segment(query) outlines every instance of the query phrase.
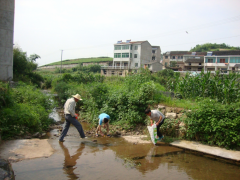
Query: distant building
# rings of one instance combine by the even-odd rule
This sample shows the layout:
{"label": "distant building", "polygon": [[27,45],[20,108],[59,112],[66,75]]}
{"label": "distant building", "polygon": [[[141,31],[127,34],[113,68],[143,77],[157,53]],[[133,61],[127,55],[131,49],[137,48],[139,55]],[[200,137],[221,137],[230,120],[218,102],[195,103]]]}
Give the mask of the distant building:
{"label": "distant building", "polygon": [[204,58],[204,72],[209,71],[216,71],[218,70],[222,72],[223,73],[227,73],[230,71],[239,71],[240,69],[240,51],[215,51],[213,52],[208,52],[206,56]]}
{"label": "distant building", "polygon": [[[240,51],[223,51],[201,52],[179,51],[169,51],[163,54],[163,65],[167,68],[171,69],[175,71],[200,71],[204,70],[204,72],[209,71],[215,72],[215,71],[219,70],[223,73],[227,73],[230,71],[240,71]],[[170,66],[174,63],[175,61],[174,66]]]}
{"label": "distant building", "polygon": [[191,52],[187,51],[167,51],[167,52],[163,54],[163,61],[162,63],[165,68],[170,67],[171,67],[170,62],[174,61],[179,62],[177,61],[183,62],[183,55],[191,54]]}
{"label": "distant building", "polygon": [[102,66],[101,70],[101,74],[104,75],[108,76],[113,75],[125,76],[127,73],[132,72],[137,72],[139,68],[143,68],[150,67],[155,73],[163,68],[160,64],[161,56],[161,51],[160,46],[151,46],[151,44],[147,41],[134,41],[128,40],[125,42],[119,41],[115,44],[114,45],[114,56],[112,65],[106,66]]}

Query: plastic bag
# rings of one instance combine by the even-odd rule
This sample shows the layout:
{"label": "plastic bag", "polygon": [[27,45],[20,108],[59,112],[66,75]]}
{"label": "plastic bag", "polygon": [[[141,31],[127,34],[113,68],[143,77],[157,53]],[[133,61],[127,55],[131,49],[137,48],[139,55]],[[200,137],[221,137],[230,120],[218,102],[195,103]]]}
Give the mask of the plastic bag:
{"label": "plastic bag", "polygon": [[75,113],[76,117],[75,117],[78,121],[78,114]]}
{"label": "plastic bag", "polygon": [[151,126],[147,126],[151,139],[154,145],[157,143],[157,128],[155,123]]}

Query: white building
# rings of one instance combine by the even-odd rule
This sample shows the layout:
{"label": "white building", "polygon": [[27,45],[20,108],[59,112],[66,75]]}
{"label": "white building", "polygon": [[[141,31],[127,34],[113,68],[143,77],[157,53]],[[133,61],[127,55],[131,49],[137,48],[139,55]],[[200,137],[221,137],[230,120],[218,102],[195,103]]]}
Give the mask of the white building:
{"label": "white building", "polygon": [[204,72],[209,71],[215,71],[219,70],[223,73],[227,73],[230,71],[239,71],[240,63],[240,55],[217,55],[213,56],[211,51],[206,54],[208,55],[204,57]]}
{"label": "white building", "polygon": [[[151,44],[147,41],[134,41],[128,40],[125,42],[119,41],[115,44],[114,45],[114,56],[112,66],[103,66],[102,69],[101,74],[109,76],[110,75],[117,75],[124,76],[128,73],[132,71],[136,71],[140,68],[144,68],[148,67],[150,62],[151,63],[155,62],[159,64],[160,64],[161,56],[161,51],[160,46],[151,46]],[[156,65],[157,69],[155,67],[155,71],[158,71],[162,69],[162,68],[159,69],[160,66]]]}

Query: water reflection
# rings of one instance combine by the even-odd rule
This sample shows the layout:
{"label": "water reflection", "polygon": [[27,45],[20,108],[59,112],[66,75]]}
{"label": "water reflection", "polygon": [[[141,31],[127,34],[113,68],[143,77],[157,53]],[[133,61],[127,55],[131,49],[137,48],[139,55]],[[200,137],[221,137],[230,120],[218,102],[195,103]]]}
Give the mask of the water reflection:
{"label": "water reflection", "polygon": [[82,154],[84,147],[85,149],[85,144],[81,143],[79,148],[77,150],[74,155],[70,156],[68,148],[62,143],[60,141],[59,144],[62,149],[64,153],[65,159],[64,158],[63,169],[65,174],[67,174],[67,177],[70,179],[74,179],[74,180],[79,178],[78,174],[74,173],[74,170],[77,169],[77,165],[76,167],[77,161]]}

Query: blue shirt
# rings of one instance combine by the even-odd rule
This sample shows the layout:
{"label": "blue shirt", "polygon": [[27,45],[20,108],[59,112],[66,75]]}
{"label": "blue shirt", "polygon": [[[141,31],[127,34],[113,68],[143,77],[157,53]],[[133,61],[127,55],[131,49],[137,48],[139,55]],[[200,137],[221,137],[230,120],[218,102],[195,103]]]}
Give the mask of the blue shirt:
{"label": "blue shirt", "polygon": [[110,117],[108,114],[104,113],[103,113],[99,115],[99,125],[102,125],[104,117],[105,119],[106,117],[109,121]]}

